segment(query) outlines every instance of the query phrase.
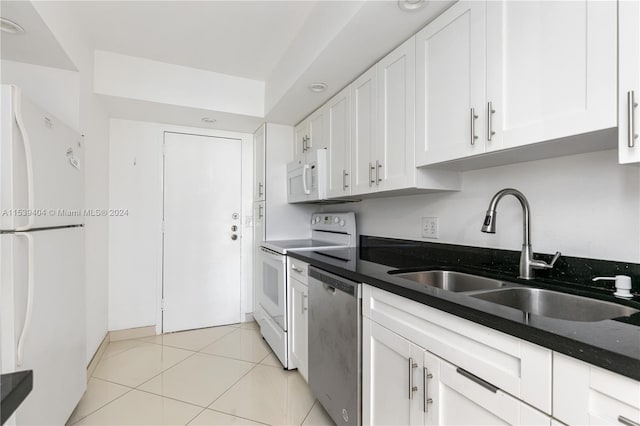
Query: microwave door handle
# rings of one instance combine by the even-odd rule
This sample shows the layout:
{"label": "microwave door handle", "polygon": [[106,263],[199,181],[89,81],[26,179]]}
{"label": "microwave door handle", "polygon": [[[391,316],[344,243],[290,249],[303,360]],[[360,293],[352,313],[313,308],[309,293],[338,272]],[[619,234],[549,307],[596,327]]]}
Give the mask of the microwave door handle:
{"label": "microwave door handle", "polygon": [[308,164],[304,164],[303,169],[302,177],[303,183],[303,189],[305,194],[308,195],[311,193],[310,189],[308,188],[307,181],[307,169],[308,171],[310,167]]}

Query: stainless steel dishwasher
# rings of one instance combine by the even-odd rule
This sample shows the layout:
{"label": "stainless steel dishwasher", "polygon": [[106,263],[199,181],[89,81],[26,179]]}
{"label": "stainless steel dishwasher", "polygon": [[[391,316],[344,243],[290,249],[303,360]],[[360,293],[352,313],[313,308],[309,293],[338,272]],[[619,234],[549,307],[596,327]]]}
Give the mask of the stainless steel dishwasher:
{"label": "stainless steel dishwasher", "polygon": [[337,425],[361,425],[361,295],[360,284],[321,270],[312,266],[309,270],[309,320],[308,327],[309,335],[308,376],[311,390]]}

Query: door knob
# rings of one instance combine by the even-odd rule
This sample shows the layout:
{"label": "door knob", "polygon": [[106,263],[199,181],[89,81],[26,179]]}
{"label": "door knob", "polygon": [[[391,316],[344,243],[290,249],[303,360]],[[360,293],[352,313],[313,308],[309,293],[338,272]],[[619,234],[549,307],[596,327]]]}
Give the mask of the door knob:
{"label": "door knob", "polygon": [[231,231],[234,232],[236,232],[238,228],[237,225],[232,225],[231,227]]}
{"label": "door knob", "polygon": [[236,234],[232,234],[231,237],[232,240],[237,240],[238,236]]}

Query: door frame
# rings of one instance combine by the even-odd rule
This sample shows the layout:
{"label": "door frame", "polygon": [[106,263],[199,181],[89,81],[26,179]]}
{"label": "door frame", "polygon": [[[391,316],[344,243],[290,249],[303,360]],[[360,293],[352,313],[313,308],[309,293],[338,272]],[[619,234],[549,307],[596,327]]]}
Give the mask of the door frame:
{"label": "door frame", "polygon": [[253,310],[252,270],[251,265],[253,261],[253,219],[247,225],[247,218],[252,217],[253,211],[253,134],[234,132],[219,130],[211,130],[169,126],[163,126],[162,133],[162,139],[159,145],[159,164],[161,209],[159,213],[159,220],[160,224],[159,235],[160,246],[157,272],[158,276],[156,294],[156,334],[163,334],[163,310],[162,306],[164,287],[164,205],[165,183],[165,139],[167,134],[175,134],[237,140],[242,144],[240,150],[241,188],[240,226],[238,234],[241,243],[240,256],[240,279],[241,283],[240,306],[241,321],[244,321]]}

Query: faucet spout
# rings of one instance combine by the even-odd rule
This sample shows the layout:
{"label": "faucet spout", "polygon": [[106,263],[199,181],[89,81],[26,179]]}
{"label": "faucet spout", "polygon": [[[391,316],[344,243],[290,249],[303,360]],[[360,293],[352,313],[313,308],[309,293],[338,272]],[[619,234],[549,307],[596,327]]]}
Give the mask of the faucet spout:
{"label": "faucet spout", "polygon": [[481,229],[482,232],[495,234],[496,230],[496,224],[497,208],[498,204],[503,197],[507,195],[512,195],[519,201],[523,211],[523,242],[519,266],[520,274],[520,278],[529,279],[533,279],[533,269],[551,269],[562,253],[557,252],[550,264],[533,258],[533,252],[530,240],[530,206],[528,201],[522,192],[512,188],[506,188],[497,192],[491,200]]}
{"label": "faucet spout", "polygon": [[489,233],[496,233],[496,211],[498,204],[503,197],[507,195],[513,195],[520,203],[523,210],[523,245],[530,245],[530,206],[528,201],[522,192],[512,188],[505,188],[496,193],[493,197],[488,208],[482,228],[482,232]]}

